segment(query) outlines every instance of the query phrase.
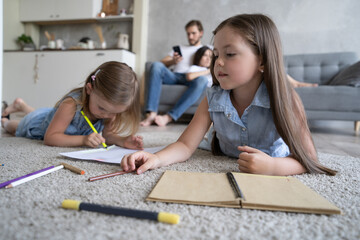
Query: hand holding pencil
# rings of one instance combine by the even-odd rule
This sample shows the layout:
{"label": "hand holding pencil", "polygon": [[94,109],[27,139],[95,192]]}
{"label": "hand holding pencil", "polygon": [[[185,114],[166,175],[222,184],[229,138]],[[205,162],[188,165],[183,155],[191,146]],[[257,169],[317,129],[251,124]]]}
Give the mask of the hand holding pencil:
{"label": "hand holding pencil", "polygon": [[[93,147],[96,147],[100,144],[98,143],[102,143],[103,147],[107,149],[107,144],[106,146],[105,140],[97,131],[89,119],[84,113],[82,110],[81,113],[86,121],[93,131],[95,133],[93,133],[86,137],[85,142],[86,140],[85,145]],[[100,140],[101,142],[98,141]]]}
{"label": "hand holding pencil", "polygon": [[83,137],[85,137],[84,142],[83,144],[90,147],[95,148],[99,146],[100,144],[104,144],[105,140],[102,136],[103,135],[94,132],[86,136]]}

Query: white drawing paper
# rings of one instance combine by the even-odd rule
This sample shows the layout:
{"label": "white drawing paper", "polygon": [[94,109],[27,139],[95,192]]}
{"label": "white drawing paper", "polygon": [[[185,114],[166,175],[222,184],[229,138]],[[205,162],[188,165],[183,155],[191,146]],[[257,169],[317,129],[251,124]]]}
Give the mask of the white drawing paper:
{"label": "white drawing paper", "polygon": [[[113,145],[106,148],[108,149],[102,148],[92,149],[88,150],[84,150],[72,152],[68,152],[60,153],[60,155],[65,156],[71,158],[83,160],[90,160],[102,162],[107,163],[113,163],[120,164],[123,157],[127,154],[133,153],[138,151],[140,150],[135,150],[123,148],[118,146]],[[145,148],[142,150],[148,152],[153,153],[157,152],[164,148],[164,146],[159,147]]]}

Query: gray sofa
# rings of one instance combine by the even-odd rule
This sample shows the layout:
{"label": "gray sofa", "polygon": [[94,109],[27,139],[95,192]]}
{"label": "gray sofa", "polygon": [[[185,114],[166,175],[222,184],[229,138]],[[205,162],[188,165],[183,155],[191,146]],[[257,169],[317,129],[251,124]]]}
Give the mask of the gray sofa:
{"label": "gray sofa", "polygon": [[[355,122],[355,130],[359,132],[360,124],[360,87],[326,85],[331,78],[347,67],[359,60],[355,52],[340,52],[336,53],[308,54],[289,55],[284,56],[285,68],[288,74],[299,81],[314,83],[319,83],[318,87],[295,88],[302,100],[309,120],[343,120]],[[163,85],[159,108],[159,112],[166,112],[173,107],[176,102],[186,89],[186,87],[181,85]],[[151,62],[146,62],[145,87],[145,102],[147,98],[147,92],[148,86],[146,85],[148,77],[149,70],[151,66]],[[185,114],[194,114],[198,105],[202,98],[199,101],[187,110]]]}

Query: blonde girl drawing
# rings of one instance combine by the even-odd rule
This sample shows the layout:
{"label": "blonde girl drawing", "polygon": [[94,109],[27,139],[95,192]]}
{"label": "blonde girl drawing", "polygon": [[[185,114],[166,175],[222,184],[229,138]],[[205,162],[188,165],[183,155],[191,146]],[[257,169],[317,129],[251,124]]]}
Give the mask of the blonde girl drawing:
{"label": "blonde girl drawing", "polygon": [[317,155],[308,126],[302,102],[286,78],[283,62],[280,37],[277,28],[271,19],[261,14],[245,14],[232,17],[222,22],[214,31],[214,41],[213,58],[211,68],[214,84],[207,92],[206,96],[199,106],[191,122],[179,139],[162,150],[154,154],[139,152],[125,156],[120,164],[125,171],[137,171],[138,175],[148,170],[187,160],[197,148],[212,123],[214,132],[211,148],[215,154],[223,154],[237,159],[238,167],[241,172],[271,175],[291,175],[305,173],[320,173],[335,175],[336,171],[332,170],[321,165],[318,160]]}
{"label": "blonde girl drawing", "polygon": [[[43,108],[35,110],[20,98],[15,99],[15,101],[4,110],[2,114],[2,126],[6,131],[19,137],[24,137],[43,140],[46,145],[55,146],[83,146],[96,147],[105,142],[109,145],[114,144],[122,147],[134,149],[142,149],[143,144],[142,137],[133,135],[137,132],[140,119],[139,92],[139,85],[135,74],[130,67],[123,63],[113,61],[102,64],[89,75],[86,80],[83,87],[77,88],[69,92],[58,102],[54,108]],[[20,122],[16,120],[10,120],[5,117],[14,112],[23,112],[27,114]],[[103,134],[94,133],[81,114],[81,109],[90,120],[97,131]]]}

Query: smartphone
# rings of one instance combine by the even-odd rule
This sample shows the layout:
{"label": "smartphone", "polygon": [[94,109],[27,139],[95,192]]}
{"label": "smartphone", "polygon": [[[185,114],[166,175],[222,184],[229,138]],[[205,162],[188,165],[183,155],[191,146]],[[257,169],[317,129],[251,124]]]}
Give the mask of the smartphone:
{"label": "smartphone", "polygon": [[173,51],[176,52],[181,56],[182,56],[182,54],[179,46],[177,45],[178,46],[173,46]]}

